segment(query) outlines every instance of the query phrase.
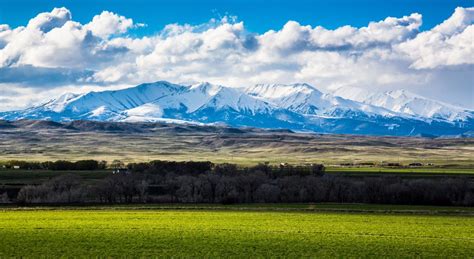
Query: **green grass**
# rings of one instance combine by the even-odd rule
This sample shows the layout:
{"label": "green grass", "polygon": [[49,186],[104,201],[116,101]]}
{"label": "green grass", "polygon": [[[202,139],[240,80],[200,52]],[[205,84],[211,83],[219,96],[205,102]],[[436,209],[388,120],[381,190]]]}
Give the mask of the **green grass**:
{"label": "green grass", "polygon": [[161,256],[188,257],[244,257],[275,256],[298,257],[304,256],[399,257],[474,257],[474,217],[455,215],[444,216],[438,215],[422,215],[366,213],[307,212],[297,211],[205,210],[174,209],[162,210],[153,209],[139,210],[125,207],[117,208],[106,207],[86,210],[69,209],[47,210],[4,209],[0,214],[0,257],[45,257],[74,256],[85,257],[108,256],[116,257]]}

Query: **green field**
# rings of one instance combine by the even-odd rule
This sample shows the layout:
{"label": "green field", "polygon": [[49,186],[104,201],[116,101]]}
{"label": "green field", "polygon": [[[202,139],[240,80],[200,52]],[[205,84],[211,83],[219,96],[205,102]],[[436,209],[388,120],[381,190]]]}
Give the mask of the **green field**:
{"label": "green field", "polygon": [[[5,208],[0,211],[0,257],[45,257],[74,256],[85,257],[108,256],[143,256],[208,257],[212,256],[231,257],[285,256],[290,257],[313,256],[391,257],[474,257],[474,218],[471,214],[433,215],[424,213],[420,214],[364,212],[364,207],[356,213],[324,211],[301,211],[302,208],[318,208],[318,205],[273,206],[261,207],[257,210],[240,206],[216,208],[203,206],[199,209],[188,207],[131,207],[101,207],[82,209],[67,208],[57,209],[25,209]],[[400,207],[400,210],[412,210],[421,208],[409,207]],[[435,206],[426,210],[436,212]],[[335,208],[327,204],[326,209]],[[352,209],[362,207],[356,204]],[[370,211],[378,206],[370,206]]]}

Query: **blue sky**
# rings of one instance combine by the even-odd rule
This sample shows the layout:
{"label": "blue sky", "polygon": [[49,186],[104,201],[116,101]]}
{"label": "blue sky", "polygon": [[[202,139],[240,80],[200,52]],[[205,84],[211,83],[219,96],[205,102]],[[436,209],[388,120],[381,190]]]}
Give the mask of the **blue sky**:
{"label": "blue sky", "polygon": [[247,29],[252,32],[261,33],[271,29],[279,29],[289,20],[294,20],[304,25],[319,25],[332,29],[345,25],[351,25],[355,27],[365,26],[371,21],[379,21],[389,16],[400,17],[416,12],[423,14],[423,23],[421,30],[429,29],[448,18],[457,6],[466,7],[474,5],[474,1],[458,0],[364,0],[357,1],[345,0],[320,1],[316,0],[293,0],[289,1],[279,0],[207,0],[203,1],[183,0],[90,0],[0,0],[0,24],[8,24],[13,27],[27,24],[28,20],[40,13],[48,11],[55,7],[67,7],[73,14],[73,19],[82,23],[90,21],[93,16],[104,10],[111,11],[127,17],[132,17],[134,21],[147,24],[148,26],[132,32],[138,35],[152,34],[162,29],[166,24],[177,23],[201,24],[212,18],[217,18],[224,15],[233,15],[244,21]]}

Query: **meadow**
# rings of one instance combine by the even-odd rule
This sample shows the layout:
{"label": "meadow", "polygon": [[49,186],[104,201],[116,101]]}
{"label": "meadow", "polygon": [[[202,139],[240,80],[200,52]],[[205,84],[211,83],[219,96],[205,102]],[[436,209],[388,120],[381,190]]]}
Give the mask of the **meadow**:
{"label": "meadow", "polygon": [[[180,207],[91,207],[83,209],[71,208],[5,208],[0,211],[0,257],[57,257],[61,256],[100,257],[144,256],[205,257],[213,256],[226,257],[269,257],[274,256],[299,257],[303,256],[400,257],[474,257],[474,219],[471,215],[459,214],[439,215],[435,207],[430,207],[427,213],[418,213],[415,207],[401,207],[399,213],[391,213],[367,212],[362,209],[352,213],[314,210],[300,210],[308,206],[296,205],[263,206],[215,208],[206,206],[188,207],[180,205]],[[352,205],[351,211],[362,205]],[[403,212],[404,210],[416,211],[411,214]],[[321,207],[329,210],[335,206]],[[370,205],[371,211],[378,206]]]}

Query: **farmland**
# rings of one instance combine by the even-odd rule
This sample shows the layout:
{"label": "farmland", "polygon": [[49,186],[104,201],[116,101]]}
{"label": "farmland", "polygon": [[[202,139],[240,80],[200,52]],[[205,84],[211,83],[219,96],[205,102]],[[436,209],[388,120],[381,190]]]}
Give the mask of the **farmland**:
{"label": "farmland", "polygon": [[474,249],[474,218],[470,209],[460,209],[465,212],[460,214],[454,208],[450,208],[453,214],[439,214],[436,207],[399,207],[398,213],[381,213],[379,209],[384,210],[389,207],[351,205],[349,209],[356,212],[337,212],[330,209],[344,209],[343,205],[323,206],[321,212],[317,206],[294,205],[242,206],[219,207],[192,205],[179,207],[174,206],[136,207],[106,207],[37,209],[31,208],[4,208],[0,213],[0,257],[39,257],[78,256],[83,257],[106,256],[173,256],[177,257],[214,256],[226,257],[259,256],[286,256],[290,257],[307,256],[404,257],[472,257]]}
{"label": "farmland", "polygon": [[[474,208],[468,207],[472,202],[472,180],[474,176],[474,141],[469,138],[452,139],[406,138],[325,135],[264,130],[165,124],[76,123],[72,127],[44,122],[21,121],[0,129],[0,162],[17,159],[31,161],[96,159],[110,162],[116,159],[126,162],[147,162],[155,159],[173,161],[207,161],[236,164],[240,168],[266,162],[281,169],[281,162],[296,165],[322,162],[326,167],[325,175],[297,176],[275,176],[250,168],[251,175],[218,173],[215,169],[193,175],[180,172],[164,173],[159,170],[127,175],[113,175],[111,169],[69,171],[65,170],[0,168],[0,195],[4,204],[0,208],[0,257],[148,257],[152,256],[185,257],[309,257],[474,257]],[[109,190],[111,200],[104,200],[101,190]],[[21,200],[15,198],[22,187],[25,194]],[[132,188],[110,189],[115,184]],[[123,190],[132,190],[128,201]],[[140,186],[145,186],[144,195],[138,192]],[[67,190],[55,187],[60,185],[69,186]],[[424,165],[409,167],[410,162]]]}

